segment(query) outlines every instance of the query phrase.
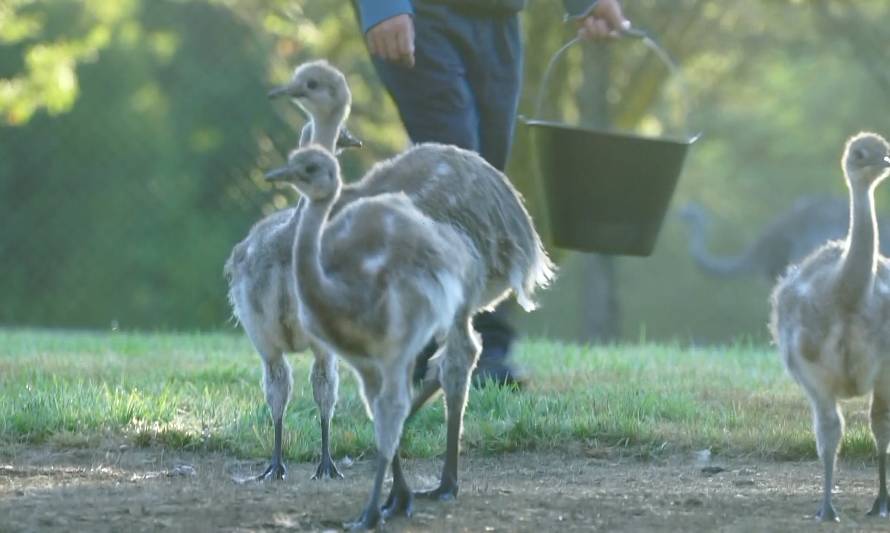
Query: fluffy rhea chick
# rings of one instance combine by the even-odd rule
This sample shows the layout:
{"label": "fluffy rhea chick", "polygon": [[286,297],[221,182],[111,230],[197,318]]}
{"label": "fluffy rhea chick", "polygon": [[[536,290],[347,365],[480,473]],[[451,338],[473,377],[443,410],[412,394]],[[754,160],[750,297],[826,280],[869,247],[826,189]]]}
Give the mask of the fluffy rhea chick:
{"label": "fluffy rhea chick", "polygon": [[890,330],[890,267],[877,248],[878,233],[875,215],[873,194],[876,186],[887,176],[890,165],[890,148],[884,138],[872,133],[860,133],[849,140],[844,151],[842,165],[850,195],[850,223],[846,240],[827,243],[804,260],[800,265],[791,267],[775,288],[772,297],[771,331],[789,374],[802,386],[811,403],[818,450],[824,469],[822,503],[817,515],[823,521],[837,521],[838,517],[831,500],[834,466],[843,431],[843,417],[838,404],[839,399],[871,394],[871,427],[877,446],[879,474],[879,493],[870,515],[890,516],[890,501],[886,486],[886,454],[890,439]]}
{"label": "fluffy rhea chick", "polygon": [[270,98],[285,96],[289,97],[310,116],[309,132],[313,143],[332,148],[340,137],[340,128],[349,115],[351,103],[351,95],[345,78],[342,73],[323,60],[318,60],[299,65],[295,70],[290,82],[283,86],[273,89],[269,94]]}
{"label": "fluffy rhea chick", "polygon": [[[296,187],[308,200],[301,212],[293,248],[295,285],[299,301],[299,318],[307,333],[316,341],[342,356],[354,369],[360,380],[366,405],[373,418],[378,455],[377,470],[369,499],[360,518],[349,527],[360,530],[375,527],[381,519],[380,499],[384,477],[394,459],[411,403],[411,377],[416,356],[432,339],[445,343],[459,328],[470,328],[468,311],[477,308],[469,299],[468,281],[479,277],[470,241],[449,224],[437,222],[420,211],[404,193],[388,193],[353,201],[331,218],[331,209],[342,188],[336,158],[321,148],[311,147],[292,152],[286,167],[266,174],[268,179],[285,181]],[[385,514],[411,513],[411,492],[402,476],[394,473],[394,484],[400,485]],[[444,349],[444,357],[466,357],[465,351]]]}
{"label": "fluffy rhea chick", "polygon": [[[319,409],[321,429],[321,459],[315,477],[342,477],[331,458],[330,449],[330,425],[338,395],[339,379],[335,354],[309,341],[297,319],[296,312],[298,304],[291,280],[293,274],[292,247],[297,222],[296,209],[289,209],[272,214],[256,224],[245,239],[233,248],[224,270],[229,286],[229,299],[235,316],[263,360],[264,370],[263,386],[275,429],[272,459],[267,469],[257,479],[282,479],[286,474],[282,451],[284,416],[292,388],[291,368],[284,354],[311,348],[314,358],[311,374],[313,394]],[[301,137],[300,144],[318,144],[332,152],[345,145],[355,146],[357,142],[344,132],[342,124],[349,112],[350,94],[344,76],[324,62],[314,62],[298,66],[291,83],[272,92],[272,96],[289,95],[299,103],[311,118]]]}

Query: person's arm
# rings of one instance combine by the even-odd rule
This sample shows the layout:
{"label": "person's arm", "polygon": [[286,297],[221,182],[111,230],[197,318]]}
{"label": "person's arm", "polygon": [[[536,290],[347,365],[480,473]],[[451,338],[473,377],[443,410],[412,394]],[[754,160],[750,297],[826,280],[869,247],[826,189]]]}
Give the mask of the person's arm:
{"label": "person's arm", "polygon": [[565,21],[578,20],[583,18],[590,14],[597,2],[597,0],[562,0],[565,11]]}
{"label": "person's arm", "polygon": [[626,29],[630,27],[630,22],[624,17],[619,0],[562,0],[566,11],[566,20],[576,20],[578,24],[578,37],[585,40],[617,37],[621,29]]}
{"label": "person's arm", "polygon": [[413,15],[413,9],[410,0],[359,0],[358,4],[363,34],[367,34],[370,29],[375,26],[386,20],[402,14]]}
{"label": "person's arm", "polygon": [[413,11],[410,0],[359,0],[359,9],[362,27],[370,53],[383,59],[390,61],[397,62],[410,67],[414,65],[414,40]]}

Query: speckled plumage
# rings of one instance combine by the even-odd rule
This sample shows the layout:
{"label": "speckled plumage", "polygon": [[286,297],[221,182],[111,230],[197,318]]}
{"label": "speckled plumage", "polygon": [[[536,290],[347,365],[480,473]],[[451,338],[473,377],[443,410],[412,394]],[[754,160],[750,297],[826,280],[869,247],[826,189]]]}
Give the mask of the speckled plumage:
{"label": "speckled plumage", "polygon": [[[234,315],[263,359],[264,365],[263,385],[275,429],[275,444],[270,468],[260,477],[267,478],[282,478],[285,473],[281,449],[283,418],[292,387],[291,369],[284,354],[311,348],[314,358],[310,376],[314,398],[319,409],[322,438],[320,460],[315,477],[342,477],[331,458],[329,438],[330,426],[338,396],[339,380],[336,355],[316,344],[310,343],[297,318],[297,301],[292,280],[293,265],[291,256],[296,224],[293,209],[274,213],[255,224],[246,238],[235,246],[223,269],[229,285],[228,296]],[[348,116],[351,98],[344,76],[322,60],[300,65],[287,85],[272,92],[292,97],[311,117],[311,125],[301,137],[300,143],[319,144],[333,152],[343,124]]]}
{"label": "speckled plumage", "polygon": [[846,240],[829,242],[806,258],[800,265],[792,266],[776,285],[771,298],[772,310],[770,330],[788,372],[805,390],[812,405],[818,448],[824,469],[823,501],[818,516],[824,520],[837,520],[837,514],[831,502],[832,480],[837,451],[843,432],[843,419],[837,400],[867,394],[872,394],[872,430],[878,446],[880,477],[879,497],[875,504],[875,514],[887,515],[890,511],[885,482],[885,457],[890,438],[890,296],[890,263],[879,254],[873,194],[875,187],[886,177],[889,164],[887,142],[877,135],[861,133],[848,141],[842,161],[851,199],[850,229]]}
{"label": "speckled plumage", "polygon": [[[384,193],[351,201],[331,217],[331,211],[342,186],[335,158],[323,149],[309,147],[292,153],[286,167],[272,174],[295,185],[308,199],[301,211],[294,246],[294,281],[298,297],[300,322],[312,339],[345,358],[359,375],[365,403],[374,423],[378,455],[377,475],[366,507],[356,526],[375,527],[380,519],[380,499],[383,479],[398,448],[403,427],[411,406],[411,378],[416,356],[432,338],[445,344],[445,360],[463,359],[465,354],[452,352],[447,342],[453,331],[469,329],[471,311],[480,307],[482,295],[477,280],[481,263],[470,240],[450,224],[436,221],[419,210],[405,193]],[[403,478],[394,479],[394,494],[407,488]]]}

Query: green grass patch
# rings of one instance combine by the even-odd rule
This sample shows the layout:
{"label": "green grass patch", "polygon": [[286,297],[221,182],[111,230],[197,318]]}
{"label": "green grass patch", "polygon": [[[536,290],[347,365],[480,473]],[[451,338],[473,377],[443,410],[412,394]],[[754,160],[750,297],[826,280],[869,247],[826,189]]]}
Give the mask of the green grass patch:
{"label": "green grass patch", "polygon": [[[589,347],[533,340],[520,343],[515,357],[531,376],[531,386],[520,393],[493,386],[472,391],[465,419],[464,447],[490,453],[532,449],[627,449],[628,453],[646,455],[710,448],[714,453],[791,459],[816,457],[808,405],[801,391],[785,373],[774,351],[768,347],[736,346],[694,349],[652,344]],[[47,443],[62,446],[93,446],[107,441],[190,450],[219,450],[245,457],[264,457],[271,451],[272,429],[261,388],[260,359],[242,334],[169,334],[79,333],[0,329],[0,446]],[[321,432],[308,378],[310,356],[293,355],[295,389],[286,417],[285,449],[289,460],[316,460]],[[341,362],[341,392],[332,434],[334,456],[357,456],[373,451],[373,433],[348,368]],[[444,412],[440,401],[432,403],[412,421],[403,443],[406,456],[430,458],[444,451]],[[867,402],[863,399],[844,404],[848,423],[842,454],[848,457],[873,457],[874,450],[867,424]]]}

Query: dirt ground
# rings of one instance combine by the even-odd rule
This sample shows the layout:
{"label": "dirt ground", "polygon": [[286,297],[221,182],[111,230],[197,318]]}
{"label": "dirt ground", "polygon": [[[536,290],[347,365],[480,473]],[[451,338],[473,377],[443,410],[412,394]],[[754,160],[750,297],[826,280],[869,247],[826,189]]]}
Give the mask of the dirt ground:
{"label": "dirt ground", "polygon": [[[705,465],[688,455],[644,462],[639,459],[550,452],[546,453],[520,453],[496,457],[471,455],[463,457],[461,495],[455,503],[416,501],[413,519],[395,518],[382,528],[388,531],[784,531],[826,530],[835,531],[890,530],[890,521],[865,517],[875,495],[875,470],[872,465],[840,463],[835,505],[843,516],[839,525],[818,524],[812,517],[819,501],[819,465],[815,462],[783,463],[717,458]],[[314,464],[290,464],[286,482],[235,484],[231,478],[260,472],[262,463],[236,460],[219,455],[198,455],[139,449],[115,448],[108,450],[24,450],[0,456],[0,531],[204,531],[339,530],[342,522],[357,516],[371,483],[372,463],[363,459],[341,467],[347,479],[340,481],[311,481]],[[439,460],[405,460],[408,479],[416,489],[434,486],[440,466]]]}

